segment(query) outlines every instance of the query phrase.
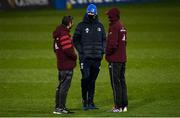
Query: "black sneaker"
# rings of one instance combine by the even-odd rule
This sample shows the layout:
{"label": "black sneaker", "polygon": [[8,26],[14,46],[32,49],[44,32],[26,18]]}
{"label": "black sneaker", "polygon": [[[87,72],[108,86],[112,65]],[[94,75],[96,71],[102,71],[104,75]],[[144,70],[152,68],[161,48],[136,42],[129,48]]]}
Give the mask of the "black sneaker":
{"label": "black sneaker", "polygon": [[88,105],[87,104],[83,104],[83,105],[82,109],[86,111],[87,109],[88,111]]}
{"label": "black sneaker", "polygon": [[91,104],[88,104],[88,108],[91,109],[100,109],[97,107],[96,106],[94,103],[89,103]]}
{"label": "black sneaker", "polygon": [[86,101],[81,102],[83,103],[82,109],[85,111],[88,110],[88,105]]}

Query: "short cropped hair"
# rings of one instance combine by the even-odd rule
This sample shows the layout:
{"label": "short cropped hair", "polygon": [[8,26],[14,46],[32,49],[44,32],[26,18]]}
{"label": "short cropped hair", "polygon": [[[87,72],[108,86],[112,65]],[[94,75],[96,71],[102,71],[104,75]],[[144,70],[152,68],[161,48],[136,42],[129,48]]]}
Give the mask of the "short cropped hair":
{"label": "short cropped hair", "polygon": [[71,23],[72,23],[73,17],[71,16],[64,16],[62,20],[62,24],[66,26],[70,25],[68,24]]}

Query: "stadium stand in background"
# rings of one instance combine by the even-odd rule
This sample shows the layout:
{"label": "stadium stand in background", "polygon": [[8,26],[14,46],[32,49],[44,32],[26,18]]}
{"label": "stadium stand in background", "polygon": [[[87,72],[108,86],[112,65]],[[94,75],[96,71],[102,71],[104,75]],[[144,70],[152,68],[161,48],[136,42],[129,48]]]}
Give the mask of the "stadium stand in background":
{"label": "stadium stand in background", "polygon": [[6,10],[23,9],[39,9],[54,8],[58,10],[69,9],[82,7],[87,6],[87,4],[93,3],[99,6],[109,5],[109,4],[126,3],[133,3],[140,2],[138,3],[151,1],[158,1],[156,0],[0,0],[0,10]]}

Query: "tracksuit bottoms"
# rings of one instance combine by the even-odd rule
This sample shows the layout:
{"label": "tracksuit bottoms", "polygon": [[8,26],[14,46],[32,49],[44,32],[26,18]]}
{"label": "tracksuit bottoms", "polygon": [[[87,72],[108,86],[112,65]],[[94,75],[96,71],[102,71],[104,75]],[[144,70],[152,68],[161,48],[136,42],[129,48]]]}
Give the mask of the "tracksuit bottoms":
{"label": "tracksuit bottoms", "polygon": [[115,63],[114,61],[113,63],[109,63],[109,69],[111,84],[113,90],[114,104],[116,108],[124,107],[128,106],[127,90],[127,88],[125,78],[125,62],[122,63],[118,62]]}
{"label": "tracksuit bottoms", "polygon": [[70,88],[72,78],[73,74],[73,71],[71,70],[68,70],[64,71],[59,71],[58,77],[59,81],[59,84],[56,90],[56,99],[55,103],[56,101],[56,106],[54,107],[59,108],[66,108],[66,100],[69,88]]}
{"label": "tracksuit bottoms", "polygon": [[86,59],[82,61],[81,60],[80,64],[82,76],[81,82],[82,98],[84,103],[87,104],[93,104],[94,102],[95,87],[95,83],[100,70],[99,68],[101,63],[101,60],[99,59]]}

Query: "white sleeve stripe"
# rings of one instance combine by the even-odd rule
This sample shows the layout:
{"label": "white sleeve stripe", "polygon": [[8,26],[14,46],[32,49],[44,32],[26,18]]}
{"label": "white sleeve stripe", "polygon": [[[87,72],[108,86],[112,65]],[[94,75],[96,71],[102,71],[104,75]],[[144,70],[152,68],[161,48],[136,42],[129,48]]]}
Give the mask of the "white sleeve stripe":
{"label": "white sleeve stripe", "polygon": [[127,31],[124,29],[119,30],[122,32],[123,32]]}

